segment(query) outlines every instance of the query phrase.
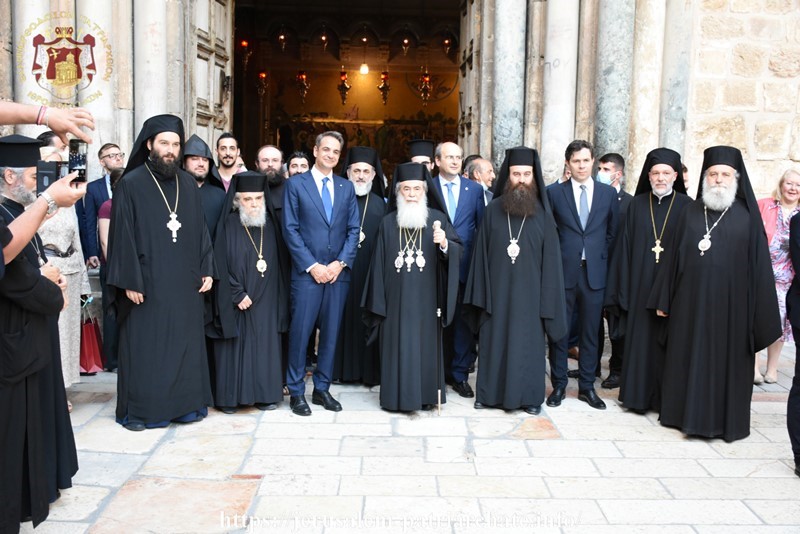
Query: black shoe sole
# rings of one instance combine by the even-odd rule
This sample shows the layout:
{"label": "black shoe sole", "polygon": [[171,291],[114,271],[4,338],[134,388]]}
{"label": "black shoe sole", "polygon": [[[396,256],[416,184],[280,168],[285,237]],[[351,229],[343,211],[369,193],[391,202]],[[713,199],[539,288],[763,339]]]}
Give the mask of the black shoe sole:
{"label": "black shoe sole", "polygon": [[325,410],[336,412],[342,411],[342,409],[341,405],[331,406],[325,405],[324,401],[316,399],[312,399],[312,404],[317,405],[323,406]]}

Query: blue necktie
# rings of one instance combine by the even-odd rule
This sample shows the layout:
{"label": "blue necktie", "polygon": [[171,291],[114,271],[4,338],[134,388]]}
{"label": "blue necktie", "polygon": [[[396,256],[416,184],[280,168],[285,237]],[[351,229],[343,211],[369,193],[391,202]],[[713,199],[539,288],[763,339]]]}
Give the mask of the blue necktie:
{"label": "blue necktie", "polygon": [[323,207],[325,211],[326,216],[329,223],[331,222],[332,212],[332,199],[327,185],[329,181],[329,178],[325,177],[322,182],[322,189],[321,196]]}
{"label": "blue necktie", "polygon": [[453,191],[454,183],[447,183],[446,185],[448,189],[448,197],[447,201],[448,207],[448,211],[451,222],[453,222],[455,218],[456,207],[456,203]]}
{"label": "blue necktie", "polygon": [[580,208],[579,215],[581,224],[584,230],[586,228],[586,224],[588,220],[589,215],[588,198],[587,199],[586,185],[580,185],[581,190],[580,201]]}

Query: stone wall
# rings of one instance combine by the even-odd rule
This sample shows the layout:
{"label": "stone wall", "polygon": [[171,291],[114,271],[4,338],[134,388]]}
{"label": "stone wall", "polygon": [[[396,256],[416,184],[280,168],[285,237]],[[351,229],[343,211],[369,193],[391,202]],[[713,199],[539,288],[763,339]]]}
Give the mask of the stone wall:
{"label": "stone wall", "polygon": [[767,196],[773,189],[783,171],[791,166],[800,170],[800,0],[695,0],[690,79],[690,96],[684,159],[690,170],[693,192],[698,181],[703,148],[717,144],[729,144],[740,148],[743,152],[757,197]]}

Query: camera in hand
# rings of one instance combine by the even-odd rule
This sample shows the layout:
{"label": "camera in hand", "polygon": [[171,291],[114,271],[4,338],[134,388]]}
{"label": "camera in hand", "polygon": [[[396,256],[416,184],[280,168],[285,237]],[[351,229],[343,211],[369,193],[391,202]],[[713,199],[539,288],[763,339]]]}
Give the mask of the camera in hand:
{"label": "camera in hand", "polygon": [[69,144],[69,172],[71,173],[77,170],[78,176],[72,181],[77,182],[86,182],[87,157],[88,151],[88,144],[84,141],[77,139],[70,139]]}
{"label": "camera in hand", "polygon": [[38,161],[37,164],[37,175],[36,173],[37,184],[36,189],[37,195],[45,191],[52,183],[65,176],[69,173],[69,167],[66,162]]}

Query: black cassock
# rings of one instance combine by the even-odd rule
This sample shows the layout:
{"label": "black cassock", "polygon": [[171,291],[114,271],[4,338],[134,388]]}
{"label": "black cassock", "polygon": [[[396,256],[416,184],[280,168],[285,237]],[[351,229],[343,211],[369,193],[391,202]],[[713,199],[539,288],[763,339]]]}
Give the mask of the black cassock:
{"label": "black cassock", "polygon": [[[685,208],[675,232],[675,245],[666,252],[668,261],[659,275],[648,307],[669,313],[660,416],[662,425],[680,428],[685,434],[709,437],[721,437],[729,442],[749,436],[750,409],[754,355],[779,337],[781,330],[771,261],[763,228],[752,229],[750,213],[738,197],[723,219],[711,233],[711,247],[701,256],[697,245],[706,232],[702,200],[696,200]],[[708,228],[720,219],[720,212],[708,210]]]}
{"label": "black cassock", "polygon": [[657,274],[666,262],[665,252],[661,252],[658,264],[654,252],[655,240],[650,208],[651,196],[656,230],[661,237],[660,245],[665,251],[673,249],[675,232],[683,209],[693,201],[685,194],[674,192],[660,200],[651,192],[636,196],[631,200],[609,273],[605,304],[609,308],[609,313],[618,312],[620,329],[625,338],[625,345],[619,399],[626,408],[642,411],[659,409],[667,320],[657,316],[654,310],[647,309],[647,302]]}
{"label": "black cassock", "polygon": [[[442,402],[445,402],[444,372],[441,363],[437,361],[441,356],[441,330],[436,312],[438,300],[442,310],[442,321],[445,326],[452,321],[457,297],[459,262],[462,250],[455,232],[444,213],[431,208],[428,219],[428,225],[422,232],[422,249],[426,264],[421,272],[415,263],[408,272],[405,262],[398,273],[394,263],[401,248],[395,211],[385,216],[381,223],[363,296],[364,319],[370,333],[377,327],[381,367],[380,405],[387,410],[411,411],[437,403],[437,389],[441,386]],[[438,220],[448,236],[448,254],[442,254],[434,242],[432,225],[434,220]],[[437,287],[441,295],[437,300]]]}
{"label": "black cassock", "polygon": [[[202,277],[214,275],[213,253],[196,181],[182,170],[177,172],[180,188],[177,216],[181,225],[175,243],[168,228],[169,210],[150,173],[144,164],[124,175],[115,188],[110,233],[107,283],[114,291],[113,297],[120,326],[117,419],[122,425],[129,420],[139,421],[151,426],[162,426],[171,420],[202,412],[212,403],[204,333],[204,304],[201,292]],[[171,210],[176,204],[176,179],[158,180]],[[145,300],[138,307],[126,297],[125,289],[141,292]]]}
{"label": "black cassock", "polygon": [[[54,442],[52,422],[47,429],[44,421],[52,419],[53,404],[48,407],[46,399],[56,397],[54,392],[47,393],[42,390],[49,385],[45,375],[53,375],[54,371],[45,372],[45,368],[52,366],[52,353],[58,349],[58,338],[53,339],[49,336],[52,319],[56,320],[63,305],[63,298],[59,288],[41,275],[39,269],[31,265],[23,253],[9,263],[5,275],[0,281],[0,413],[3,421],[0,428],[0,532],[17,532],[22,519],[31,516],[34,526],[45,520],[48,514],[48,503],[52,498],[50,489],[55,483],[50,466],[55,460],[49,444]],[[65,395],[63,401],[67,425],[69,421]],[[71,454],[75,457],[74,440]]]}
{"label": "black cassock", "polygon": [[509,409],[541,405],[545,395],[545,334],[559,340],[567,331],[563,276],[558,235],[553,218],[537,200],[536,213],[522,224],[523,217],[510,216],[511,232],[516,239],[519,233],[520,252],[513,265],[507,251],[509,244],[509,219],[499,198],[488,205],[476,239],[470,272],[465,289],[466,318],[470,328],[479,333],[480,364],[477,378],[476,401],[488,406]]}
{"label": "black cassock", "polygon": [[[386,211],[386,204],[382,197],[370,192],[368,195],[357,197],[359,220],[363,220],[362,230],[366,238],[359,245],[354,263],[351,267],[351,282],[345,306],[340,333],[338,338],[334,360],[333,379],[344,382],[361,381],[368,385],[380,384],[380,364],[376,344],[366,345],[367,337],[366,328],[362,319],[361,300],[363,288],[365,284],[379,228]],[[365,205],[368,210],[364,215]]]}
{"label": "black cassock", "polygon": [[[237,212],[228,213],[225,228],[227,247],[227,267],[229,272],[230,296],[227,305],[232,307],[236,323],[237,337],[214,340],[214,349],[216,376],[214,393],[215,405],[222,407],[233,407],[258,403],[276,403],[282,401],[281,340],[279,329],[281,312],[286,313],[285,305],[281,310],[281,299],[279,295],[285,294],[286,289],[279,287],[282,283],[278,258],[276,231],[269,214],[263,229],[262,255],[268,266],[263,278],[256,268],[258,255],[244,228]],[[262,242],[262,228],[250,226],[249,230],[256,247]],[[252,300],[252,305],[246,311],[239,310],[238,305],[246,295]]]}

